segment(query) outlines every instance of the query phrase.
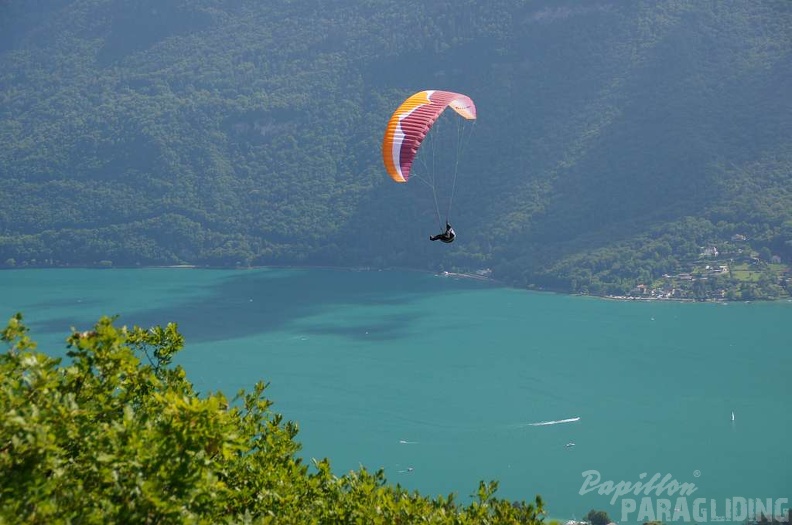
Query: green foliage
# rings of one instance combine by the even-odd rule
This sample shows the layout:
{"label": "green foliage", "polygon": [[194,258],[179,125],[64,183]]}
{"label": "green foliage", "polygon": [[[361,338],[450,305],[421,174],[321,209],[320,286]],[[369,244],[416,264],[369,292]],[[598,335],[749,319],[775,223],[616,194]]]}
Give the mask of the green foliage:
{"label": "green foliage", "polygon": [[[786,139],[792,114],[792,99],[786,95],[790,76],[792,4],[783,0],[723,5],[692,0],[559,6],[557,2],[513,0],[318,2],[210,1],[40,0],[33,8],[5,5],[0,28],[0,258],[7,266],[192,264],[214,266],[285,264],[474,269],[491,267],[495,277],[512,284],[595,294],[619,294],[668,274],[692,271],[702,245],[728,243],[735,234],[746,236],[745,249],[789,265],[792,260],[792,148]],[[383,127],[394,107],[410,93],[425,88],[452,89],[470,94],[479,106],[479,120],[461,165],[452,218],[459,239],[441,250],[425,239],[437,227],[431,195],[422,184],[394,185],[384,174],[379,153]],[[758,296],[770,296],[771,289],[758,285]]]}
{"label": "green foliage", "polygon": [[311,469],[298,458],[297,425],[270,411],[271,403],[264,395],[265,383],[258,383],[251,392],[241,392],[230,403],[221,392],[198,396],[183,369],[170,363],[185,342],[174,324],[149,329],[117,327],[110,318],[102,318],[91,331],[74,331],[68,339],[68,363],[37,352],[18,313],[1,334],[10,349],[0,356],[0,522],[53,523],[371,523],[391,524],[421,522],[459,524],[506,523],[540,524],[544,505],[539,497],[531,504],[508,502],[494,498],[498,483],[481,483],[474,501],[466,505],[457,503],[453,495],[432,499],[387,483],[383,471],[371,473],[364,468],[339,477],[332,473],[328,460],[314,461]]}
{"label": "green foliage", "polygon": [[592,525],[607,525],[612,522],[608,515],[606,511],[591,509],[586,515],[585,520]]}

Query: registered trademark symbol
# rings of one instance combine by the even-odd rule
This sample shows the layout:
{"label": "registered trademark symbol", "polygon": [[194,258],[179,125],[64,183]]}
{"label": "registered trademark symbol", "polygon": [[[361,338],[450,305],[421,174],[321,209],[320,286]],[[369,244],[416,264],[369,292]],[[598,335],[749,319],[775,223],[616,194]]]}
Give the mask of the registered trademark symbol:
{"label": "registered trademark symbol", "polygon": [[697,478],[701,476],[701,471],[699,470],[694,470],[693,472],[693,476]]}

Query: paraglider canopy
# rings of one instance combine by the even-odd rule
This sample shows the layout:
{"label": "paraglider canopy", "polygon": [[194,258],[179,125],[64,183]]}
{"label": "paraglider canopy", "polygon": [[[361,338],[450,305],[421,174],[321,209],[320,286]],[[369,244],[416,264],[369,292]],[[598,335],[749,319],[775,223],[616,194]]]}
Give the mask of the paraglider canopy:
{"label": "paraglider canopy", "polygon": [[411,168],[419,147],[435,122],[447,107],[450,107],[463,118],[469,120],[476,120],[476,108],[471,98],[465,95],[447,91],[427,90],[416,93],[405,100],[395,111],[388,122],[383,140],[382,153],[384,165],[390,177],[397,182],[404,183],[409,180]]}

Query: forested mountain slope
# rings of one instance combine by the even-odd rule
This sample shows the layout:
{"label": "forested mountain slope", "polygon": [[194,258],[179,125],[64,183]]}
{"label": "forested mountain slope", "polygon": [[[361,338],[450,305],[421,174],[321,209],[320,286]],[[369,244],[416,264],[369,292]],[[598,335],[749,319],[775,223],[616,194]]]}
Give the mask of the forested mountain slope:
{"label": "forested mountain slope", "polygon": [[[698,297],[729,289],[738,297],[784,294],[783,270],[792,258],[792,9],[790,2],[609,2],[353,0],[336,1],[170,0],[41,0],[34,2],[0,2],[0,264],[196,264],[200,265],[305,264],[473,269],[491,267],[495,276],[513,284],[592,293],[622,293],[641,283],[662,288],[662,275],[705,272],[703,262],[729,265],[729,272],[699,284]],[[385,123],[402,99],[421,89],[447,89],[467,94],[477,102],[479,118],[460,165],[452,216],[459,240],[448,246],[426,241],[438,228],[431,193],[420,184],[395,185],[385,174],[379,152]],[[700,259],[710,247],[720,255]]]}

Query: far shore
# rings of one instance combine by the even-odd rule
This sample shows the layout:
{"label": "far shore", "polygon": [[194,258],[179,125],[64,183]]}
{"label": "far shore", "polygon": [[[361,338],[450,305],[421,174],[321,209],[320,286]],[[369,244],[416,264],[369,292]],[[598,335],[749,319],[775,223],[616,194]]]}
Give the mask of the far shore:
{"label": "far shore", "polygon": [[[364,266],[300,265],[233,266],[221,266],[186,264],[164,265],[137,265],[133,266],[121,265],[97,265],[26,266],[0,267],[0,270],[85,269],[107,270],[120,269],[178,269],[201,270],[224,270],[243,271],[273,269],[288,269],[292,270],[311,269],[346,271],[356,272],[393,271],[428,274],[447,278],[473,280],[531,292],[546,293],[584,297],[614,301],[693,303],[697,302],[727,304],[732,301],[722,298],[710,298],[702,301],[690,298],[678,298],[647,296],[601,295],[571,292],[560,290],[515,286],[494,278],[488,274],[474,273],[424,270],[406,267],[393,267],[379,268]],[[792,299],[785,297],[773,300],[769,299],[756,299],[757,302],[774,302]],[[736,301],[740,302],[754,302],[752,301]]]}

